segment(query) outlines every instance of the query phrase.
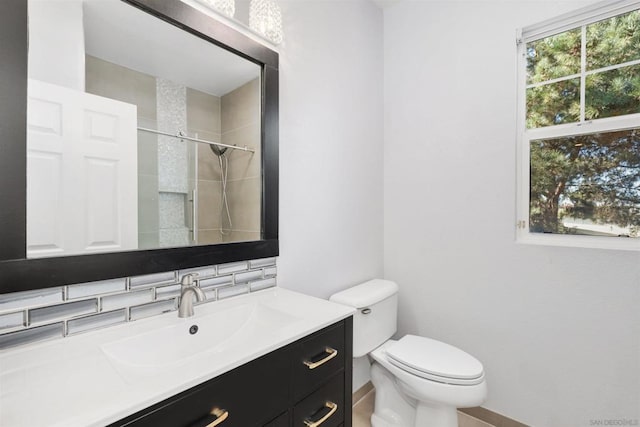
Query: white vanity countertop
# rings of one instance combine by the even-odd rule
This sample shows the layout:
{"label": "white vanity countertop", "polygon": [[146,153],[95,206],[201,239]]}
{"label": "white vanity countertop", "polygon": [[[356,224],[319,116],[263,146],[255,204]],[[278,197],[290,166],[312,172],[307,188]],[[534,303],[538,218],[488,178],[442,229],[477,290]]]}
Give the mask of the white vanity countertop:
{"label": "white vanity countertop", "polygon": [[[15,427],[40,426],[71,427],[103,426],[116,421],[226,372],[353,314],[354,309],[280,288],[272,288],[263,291],[197,306],[193,317],[181,320],[175,312],[61,339],[0,351],[0,426]],[[207,319],[222,319],[214,315],[224,311],[248,313],[252,320],[244,322],[235,334],[220,334],[224,337],[214,348],[201,351],[185,360],[173,361],[159,358],[161,366],[141,366],[134,362],[145,355],[145,351],[137,352],[135,347],[125,363],[108,355],[109,348],[126,349],[122,342],[135,343],[139,336],[147,336],[177,325],[186,332],[191,324],[207,329]],[[270,318],[262,322],[262,316]]]}

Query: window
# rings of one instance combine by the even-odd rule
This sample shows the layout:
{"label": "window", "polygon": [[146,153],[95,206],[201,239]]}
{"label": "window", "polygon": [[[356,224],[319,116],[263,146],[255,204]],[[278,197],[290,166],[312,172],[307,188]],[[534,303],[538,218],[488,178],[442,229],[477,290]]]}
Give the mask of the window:
{"label": "window", "polygon": [[534,243],[640,249],[640,1],[617,1],[599,5],[560,17],[552,21],[523,29],[518,41],[519,63],[519,102],[518,125],[519,141],[518,240]]}

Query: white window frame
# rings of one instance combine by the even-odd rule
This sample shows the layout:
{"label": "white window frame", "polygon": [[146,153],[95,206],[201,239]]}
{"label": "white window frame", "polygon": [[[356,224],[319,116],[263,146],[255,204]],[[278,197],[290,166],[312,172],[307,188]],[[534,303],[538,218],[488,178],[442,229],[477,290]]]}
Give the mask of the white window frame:
{"label": "white window frame", "polygon": [[585,62],[585,25],[635,10],[640,9],[640,0],[619,0],[599,3],[556,17],[538,24],[526,27],[517,32],[518,61],[517,135],[517,177],[516,196],[517,204],[516,239],[517,243],[558,246],[628,250],[640,251],[640,238],[624,238],[558,234],[535,233],[529,232],[530,156],[530,141],[534,140],[627,129],[640,127],[640,114],[636,114],[584,121],[584,107],[585,79],[587,75],[631,65],[640,64],[640,60],[631,61],[623,64],[587,71],[583,62],[580,73],[548,81],[562,81],[577,78],[581,78],[581,104],[580,121],[576,123],[557,125],[531,129],[526,129],[526,89],[537,84],[526,85],[526,47],[527,43],[577,28],[582,27],[582,61]]}

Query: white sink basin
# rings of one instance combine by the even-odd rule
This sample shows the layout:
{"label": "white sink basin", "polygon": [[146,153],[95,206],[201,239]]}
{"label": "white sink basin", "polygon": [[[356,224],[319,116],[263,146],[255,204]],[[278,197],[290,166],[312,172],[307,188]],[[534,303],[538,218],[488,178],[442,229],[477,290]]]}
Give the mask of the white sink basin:
{"label": "white sink basin", "polygon": [[[223,374],[347,317],[356,311],[352,308],[276,287],[196,306],[194,317],[180,320],[176,311],[61,339],[47,341],[0,351],[0,425],[16,427],[42,426],[61,427],[102,427]],[[199,331],[193,335],[189,334],[189,327],[197,324]],[[75,402],[73,411],[69,411],[69,402]]]}
{"label": "white sink basin", "polygon": [[[164,315],[175,317],[171,325],[159,327],[139,334],[101,345],[101,349],[112,361],[132,367],[153,368],[162,368],[172,365],[179,365],[205,353],[216,353],[237,344],[244,344],[257,337],[274,332],[295,322],[299,318],[249,299],[246,303],[198,315],[198,309],[205,310],[204,306],[195,307],[196,316],[180,320],[175,312]],[[192,333],[195,328],[198,332]]]}

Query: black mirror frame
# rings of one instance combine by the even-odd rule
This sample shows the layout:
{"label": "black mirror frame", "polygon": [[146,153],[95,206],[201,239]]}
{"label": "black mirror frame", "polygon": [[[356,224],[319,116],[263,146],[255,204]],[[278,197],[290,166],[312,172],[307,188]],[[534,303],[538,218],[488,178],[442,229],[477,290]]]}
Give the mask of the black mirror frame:
{"label": "black mirror frame", "polygon": [[122,0],[180,28],[262,66],[262,223],[262,240],[212,245],[32,259],[26,259],[26,138],[28,31],[27,0],[1,0],[0,5],[0,144],[0,294],[159,272],[245,260],[277,256],[279,252],[278,237],[278,107],[279,103],[278,54],[241,33],[179,1],[155,0]]}

